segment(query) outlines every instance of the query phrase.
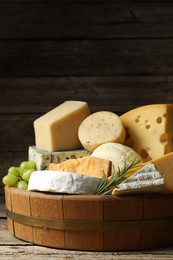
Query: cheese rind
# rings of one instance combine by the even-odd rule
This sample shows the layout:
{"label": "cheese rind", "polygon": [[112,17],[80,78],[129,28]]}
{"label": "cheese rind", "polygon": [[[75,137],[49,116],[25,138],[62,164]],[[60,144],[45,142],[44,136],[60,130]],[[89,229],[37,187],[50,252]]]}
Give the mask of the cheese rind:
{"label": "cheese rind", "polygon": [[107,177],[110,176],[111,172],[112,165],[111,161],[104,159],[89,156],[85,156],[82,158],[74,159],[70,159],[59,164],[54,164],[52,163],[50,164],[48,169],[51,170],[60,171],[77,173],[85,175],[94,177],[101,178],[103,177],[103,170]]}
{"label": "cheese rind", "polygon": [[100,145],[104,143],[110,142],[123,143],[125,139],[125,130],[123,125],[119,117],[119,116],[112,112],[106,111],[100,111],[92,114],[85,119],[81,124],[78,131],[78,135],[81,143],[85,149],[91,152],[95,149]]}
{"label": "cheese rind", "polygon": [[153,160],[153,162],[156,167],[164,179],[165,181],[165,188],[164,192],[169,193],[173,193],[173,152],[171,152],[157,159]]}
{"label": "cheese rind", "polygon": [[56,152],[51,152],[37,148],[36,146],[30,146],[28,150],[28,160],[34,160],[36,164],[36,169],[39,170],[44,170],[48,169],[49,164],[52,163],[60,163],[69,159],[74,159],[81,158],[84,156],[90,155],[90,152],[87,151],[83,149],[66,151]]}
{"label": "cheese rind", "polygon": [[142,162],[141,156],[137,154],[133,149],[122,144],[110,142],[111,143],[106,143],[101,145],[94,150],[91,155],[92,156],[104,159],[111,160],[114,165],[116,171],[120,168],[124,168],[124,164],[126,163],[128,165],[134,162],[135,160],[135,162],[139,161]]}
{"label": "cheese rind", "polygon": [[153,162],[150,162],[141,169],[136,172],[131,176],[127,179],[121,183],[113,190],[112,194],[116,195],[120,195],[134,193],[143,193],[162,192],[165,188],[165,182],[163,177],[159,172],[155,166]]}
{"label": "cheese rind", "polygon": [[173,104],[154,104],[152,105],[148,105],[144,106],[131,110],[124,114],[120,116],[120,118],[126,130],[126,138],[124,144],[134,149],[137,153],[141,155],[143,161],[149,161],[160,157],[168,153],[173,151]]}
{"label": "cheese rind", "polygon": [[46,171],[36,171],[32,173],[28,184],[28,190],[39,191],[58,193],[77,194],[95,194],[96,189],[100,183],[100,179],[79,174],[67,172],[50,171],[44,170]]}
{"label": "cheese rind", "polygon": [[37,148],[50,151],[54,151],[71,150],[83,148],[81,144],[78,137],[78,129],[80,125],[85,118],[90,115],[90,110],[86,102],[78,101],[66,101],[57,107],[42,116],[34,121],[35,141]]}
{"label": "cheese rind", "polygon": [[[154,192],[158,189],[160,184],[161,186],[164,179],[164,186],[160,187],[161,188],[163,193],[173,193],[173,152],[171,152],[159,158],[145,164],[145,166],[141,169],[137,171],[127,179],[124,181],[125,185],[123,183],[123,182],[114,190],[114,194],[129,193],[140,191],[140,187],[142,192]],[[143,178],[142,181],[146,179],[146,181],[148,177],[151,178],[148,183],[146,182],[142,182],[142,186],[139,185],[141,185],[138,179],[138,177]],[[123,190],[123,185],[124,185],[124,189]],[[159,176],[160,174],[161,178]],[[153,172],[152,170],[153,167]],[[152,180],[153,177],[153,182]]]}

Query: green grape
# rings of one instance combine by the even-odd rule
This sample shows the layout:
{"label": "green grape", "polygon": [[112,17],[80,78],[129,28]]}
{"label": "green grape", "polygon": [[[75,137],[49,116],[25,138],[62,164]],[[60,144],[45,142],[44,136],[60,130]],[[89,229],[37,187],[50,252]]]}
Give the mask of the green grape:
{"label": "green grape", "polygon": [[22,179],[27,182],[28,182],[33,171],[34,173],[35,169],[27,169],[29,170],[25,170],[22,175]]}
{"label": "green grape", "polygon": [[18,168],[13,166],[9,168],[8,171],[9,176],[10,175],[14,175],[18,177],[20,174],[19,170],[17,169]]}
{"label": "green grape", "polygon": [[36,171],[36,165],[35,161],[31,160],[29,160],[28,163],[30,169],[35,169]]}
{"label": "green grape", "polygon": [[16,185],[18,181],[18,177],[14,175],[10,174],[12,175],[7,174],[9,175],[5,175],[2,180],[3,184],[7,186],[12,187]]}
{"label": "green grape", "polygon": [[16,186],[18,189],[27,190],[28,186],[27,182],[26,182],[22,180],[18,182]]}
{"label": "green grape", "polygon": [[22,163],[21,161],[20,168],[21,172],[22,172],[30,168],[28,162],[29,161],[23,161]]}
{"label": "green grape", "polygon": [[21,179],[23,172],[20,168],[21,167],[17,167],[17,168],[19,172],[19,177],[18,175],[19,179]]}
{"label": "green grape", "polygon": [[17,167],[11,166],[8,170],[8,171],[7,175],[4,176],[2,180],[3,184],[10,187],[18,187],[16,188],[27,190],[28,183],[27,185],[27,183],[29,180],[32,172],[36,170],[36,165],[35,161],[31,160],[27,161],[25,161],[21,162],[19,167]]}

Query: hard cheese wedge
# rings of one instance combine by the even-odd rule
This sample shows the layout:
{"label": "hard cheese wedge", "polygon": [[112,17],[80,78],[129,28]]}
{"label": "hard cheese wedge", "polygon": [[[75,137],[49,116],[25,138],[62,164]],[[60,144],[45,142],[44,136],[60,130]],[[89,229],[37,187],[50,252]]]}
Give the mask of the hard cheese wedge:
{"label": "hard cheese wedge", "polygon": [[90,155],[90,152],[87,151],[83,149],[74,150],[64,151],[51,152],[37,148],[36,146],[30,146],[29,149],[28,154],[29,160],[34,160],[36,164],[36,169],[39,170],[44,170],[48,169],[49,164],[52,163],[60,163],[69,159],[74,159],[81,158],[84,156]]}
{"label": "hard cheese wedge", "polygon": [[51,170],[60,171],[77,173],[89,176],[97,177],[98,178],[102,178],[103,176],[103,170],[108,178],[109,175],[110,177],[112,164],[111,161],[104,159],[88,156],[84,156],[86,157],[75,159],[70,159],[59,164],[50,163],[52,164],[50,164],[48,169]]}
{"label": "hard cheese wedge", "polygon": [[163,191],[164,187],[165,184],[164,179],[160,174],[155,165],[151,162],[149,163],[141,169],[136,172],[130,177],[117,186],[113,191],[112,194],[117,195],[127,194],[132,193],[137,193],[158,192]]}
{"label": "hard cheese wedge", "polygon": [[45,171],[36,171],[32,173],[28,184],[28,190],[42,191],[47,192],[61,193],[74,194],[95,194],[96,189],[100,182],[100,179],[79,174],[67,172],[63,172],[53,171],[43,170]]}
{"label": "hard cheese wedge", "polygon": [[153,160],[154,165],[155,165],[159,172],[161,174],[165,181],[165,192],[169,192],[167,193],[173,192],[173,152],[172,152],[165,155],[160,158]]}
{"label": "hard cheese wedge", "polygon": [[143,168],[137,171],[127,179],[116,187],[113,192],[113,194],[122,194],[138,192],[147,192],[147,191],[151,192],[162,191],[165,193],[172,193],[173,191],[173,152],[171,152],[159,158],[147,163]]}
{"label": "hard cheese wedge", "polygon": [[90,115],[90,111],[87,103],[80,101],[66,101],[60,105],[39,118],[34,121],[35,139],[36,144],[37,148],[50,151],[55,151],[70,150],[82,148],[81,144],[78,137],[78,129],[83,120],[89,115]]}
{"label": "hard cheese wedge", "polygon": [[132,148],[142,157],[143,161],[149,161],[160,157],[168,153],[173,151],[173,104],[155,104],[153,105],[148,105],[136,108],[120,116],[120,120],[121,119],[126,130],[126,139],[124,144]]}

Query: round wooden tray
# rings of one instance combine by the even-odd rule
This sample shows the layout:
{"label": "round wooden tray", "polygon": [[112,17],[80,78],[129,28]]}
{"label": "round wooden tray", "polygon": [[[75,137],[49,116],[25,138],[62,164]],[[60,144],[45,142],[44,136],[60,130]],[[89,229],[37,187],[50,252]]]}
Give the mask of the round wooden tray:
{"label": "round wooden tray", "polygon": [[157,194],[151,195],[125,196],[121,197],[109,195],[105,196],[89,195],[61,195],[37,192],[23,191],[16,188],[11,188],[5,187],[5,196],[9,230],[15,237],[39,245],[64,249],[99,251],[120,251],[137,250],[162,247],[166,246],[173,245],[173,195],[162,195]]}

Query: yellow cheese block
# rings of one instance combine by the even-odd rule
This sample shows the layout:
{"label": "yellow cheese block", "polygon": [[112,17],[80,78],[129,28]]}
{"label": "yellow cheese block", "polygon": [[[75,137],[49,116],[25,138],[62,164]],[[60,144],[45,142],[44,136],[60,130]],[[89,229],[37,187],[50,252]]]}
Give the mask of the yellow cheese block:
{"label": "yellow cheese block", "polygon": [[89,176],[97,177],[98,178],[102,178],[103,176],[103,170],[108,178],[109,175],[110,177],[111,172],[112,162],[108,160],[95,157],[88,156],[84,156],[83,158],[74,159],[70,159],[58,164],[51,163],[48,168],[48,170],[57,171],[61,171],[68,172],[77,173]]}
{"label": "yellow cheese block", "polygon": [[161,174],[165,181],[165,192],[169,192],[167,193],[173,192],[173,152],[172,152],[152,161],[158,170],[160,174]]}
{"label": "yellow cheese block", "polygon": [[147,161],[158,158],[172,151],[173,151],[173,104],[155,104],[151,105],[148,105],[136,108],[120,116],[120,118],[126,130],[126,138],[124,144],[132,148],[141,156],[143,161]]}
{"label": "yellow cheese block", "polygon": [[78,134],[80,140],[82,144],[85,149],[91,152],[95,150],[98,146],[104,143],[110,142],[123,143],[125,139],[125,130],[123,125],[119,117],[119,116],[112,112],[106,111],[99,111],[101,112],[96,112],[87,117],[82,123],[79,128]]}
{"label": "yellow cheese block", "polygon": [[85,118],[90,115],[90,110],[86,102],[78,101],[66,101],[60,105],[39,118],[34,121],[35,139],[36,146],[37,148],[49,151],[53,151],[72,150],[82,148],[81,144],[78,137],[78,129],[80,125]]}

